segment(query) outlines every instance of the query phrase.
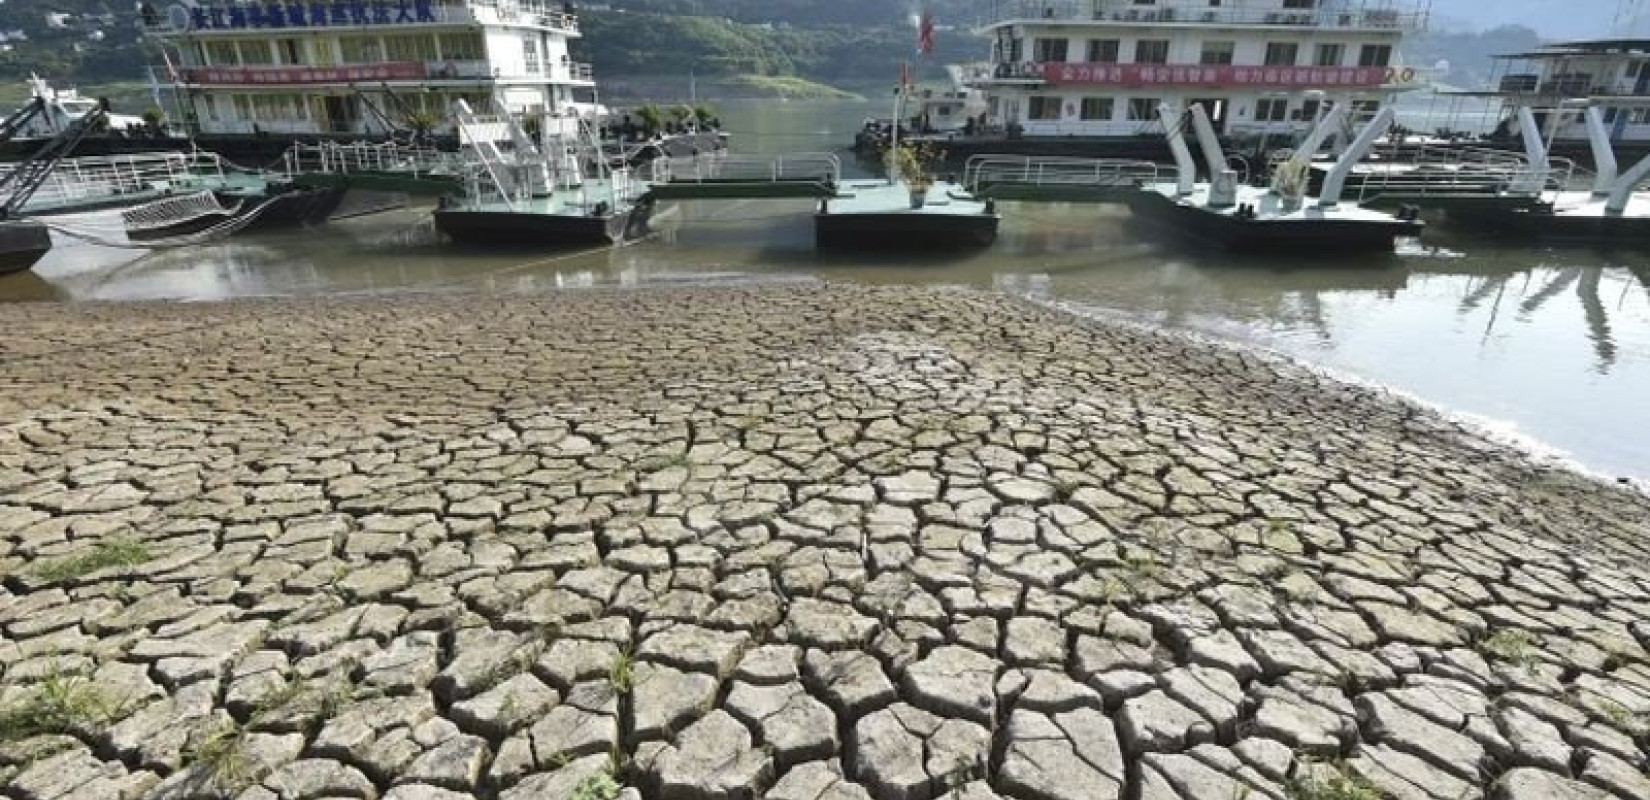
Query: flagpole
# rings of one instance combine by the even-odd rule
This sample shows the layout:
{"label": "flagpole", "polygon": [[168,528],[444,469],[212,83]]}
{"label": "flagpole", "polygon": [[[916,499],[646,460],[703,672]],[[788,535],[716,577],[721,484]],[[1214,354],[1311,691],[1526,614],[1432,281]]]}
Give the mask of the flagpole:
{"label": "flagpole", "polygon": [[902,63],[900,81],[896,89],[887,167],[890,186],[895,184],[897,180],[898,153],[903,97],[905,89],[905,65]]}

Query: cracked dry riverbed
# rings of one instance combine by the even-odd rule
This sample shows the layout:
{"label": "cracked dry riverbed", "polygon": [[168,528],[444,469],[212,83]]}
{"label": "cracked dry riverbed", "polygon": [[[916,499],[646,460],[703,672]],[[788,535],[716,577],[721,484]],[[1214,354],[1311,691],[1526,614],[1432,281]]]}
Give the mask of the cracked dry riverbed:
{"label": "cracked dry riverbed", "polygon": [[1106,800],[1650,798],[1646,745],[1650,743],[1650,502],[1619,489],[1526,462],[1430,413],[1290,366],[979,293],[803,284],[798,286],[184,305],[9,306],[0,354],[0,792],[19,800],[74,798],[737,800]]}

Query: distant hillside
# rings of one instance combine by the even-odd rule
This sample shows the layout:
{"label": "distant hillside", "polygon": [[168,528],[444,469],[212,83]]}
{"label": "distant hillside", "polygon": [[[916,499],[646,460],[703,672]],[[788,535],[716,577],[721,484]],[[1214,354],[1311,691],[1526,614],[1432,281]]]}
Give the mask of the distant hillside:
{"label": "distant hillside", "polygon": [[[1623,7],[1623,0],[1567,0],[1561,3],[1554,0],[1432,0],[1431,9],[1442,26],[1478,30],[1485,30],[1507,25],[1518,25],[1531,28],[1547,39],[1596,37],[1617,34],[1613,29],[1619,9]],[[1650,32],[1650,0],[1638,0],[1643,13],[1636,33],[1642,35]],[[1620,20],[1624,26],[1633,19],[1630,11]],[[1633,0],[1627,0],[1626,5],[1631,8]]]}
{"label": "distant hillside", "polygon": [[1494,62],[1492,56],[1527,51],[1538,46],[1543,39],[1533,30],[1520,26],[1505,26],[1482,32],[1468,33],[1431,32],[1405,40],[1403,58],[1406,64],[1428,68],[1441,62],[1448,62],[1450,69],[1438,78],[1440,82],[1463,88],[1482,88],[1492,81]]}
{"label": "distant hillside", "polygon": [[[755,93],[788,94],[795,83],[747,78],[792,78],[858,92],[875,93],[896,83],[902,61],[915,63],[915,32],[905,19],[885,19],[879,24],[796,24],[740,21],[720,16],[685,16],[632,11],[584,12],[584,36],[576,47],[594,65],[599,79],[611,79],[620,88],[644,78],[650,95],[672,84],[685,96],[690,74],[702,81],[731,78],[724,86],[745,88]],[[942,80],[944,63],[982,59],[984,42],[964,31],[940,31],[934,56],[917,64],[919,79]],[[652,0],[628,5],[692,4],[704,0]],[[885,0],[878,3],[886,11]]]}

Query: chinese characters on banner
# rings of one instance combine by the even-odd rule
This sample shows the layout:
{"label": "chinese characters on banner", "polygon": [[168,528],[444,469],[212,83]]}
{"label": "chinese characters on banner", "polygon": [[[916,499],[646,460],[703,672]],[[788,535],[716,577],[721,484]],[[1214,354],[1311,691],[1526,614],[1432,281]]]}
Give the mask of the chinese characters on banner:
{"label": "chinese characters on banner", "polygon": [[1275,67],[1115,64],[1073,63],[1043,63],[1043,79],[1052,84],[1112,85],[1119,86],[1194,86],[1296,88],[1363,87],[1381,86],[1386,80],[1388,69],[1381,67]]}
{"label": "chinese characters on banner", "polygon": [[185,80],[191,83],[245,85],[271,84],[340,83],[363,81],[418,79],[426,76],[425,64],[418,62],[390,62],[378,64],[332,67],[206,68],[184,70]]}
{"label": "chinese characters on banner", "polygon": [[437,22],[432,0],[332,0],[332,2],[279,2],[226,6],[196,6],[190,9],[192,28],[198,30],[213,29],[261,29],[404,24]]}

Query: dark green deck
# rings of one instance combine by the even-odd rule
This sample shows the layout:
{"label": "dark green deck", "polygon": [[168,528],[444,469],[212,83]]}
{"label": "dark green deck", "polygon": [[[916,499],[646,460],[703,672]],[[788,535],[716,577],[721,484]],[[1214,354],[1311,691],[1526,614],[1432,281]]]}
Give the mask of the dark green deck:
{"label": "dark green deck", "polygon": [[1123,185],[1037,184],[1013,182],[997,182],[993,183],[982,183],[976,187],[973,193],[977,198],[1009,201],[1075,203],[1121,203],[1140,189],[1132,184]]}
{"label": "dark green deck", "polygon": [[413,195],[442,196],[457,193],[463,185],[458,176],[438,175],[415,175],[395,172],[355,172],[351,173],[309,173],[293,176],[293,184],[309,188],[348,189],[404,193]]}
{"label": "dark green deck", "polygon": [[837,188],[829,182],[816,180],[768,181],[707,180],[703,181],[676,181],[653,184],[648,193],[656,199],[670,200],[725,199],[779,199],[792,198],[809,199],[832,198],[838,196]]}

